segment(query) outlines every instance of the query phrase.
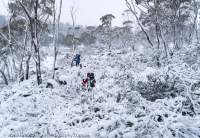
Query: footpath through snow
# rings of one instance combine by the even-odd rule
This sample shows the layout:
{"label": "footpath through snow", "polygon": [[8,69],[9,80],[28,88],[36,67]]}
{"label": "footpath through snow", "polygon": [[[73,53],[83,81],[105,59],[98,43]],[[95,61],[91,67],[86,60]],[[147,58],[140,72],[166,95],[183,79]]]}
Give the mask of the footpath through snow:
{"label": "footpath through snow", "polygon": [[[70,67],[69,53],[66,54],[67,49],[63,48],[60,53],[58,64],[59,68],[56,74],[58,80],[66,81],[68,85],[61,85],[49,79],[51,75],[51,63],[52,53],[48,54],[44,52],[45,57],[43,63],[43,84],[39,86],[36,85],[35,76],[31,76],[30,80],[22,82],[19,86],[19,83],[3,88],[0,93],[0,137],[7,137],[11,136],[18,137],[67,137],[98,137],[102,138],[109,137],[109,138],[120,137],[128,138],[141,137],[179,137],[198,138],[200,135],[200,116],[193,117],[183,116],[176,112],[184,98],[180,97],[169,99],[158,100],[155,102],[150,102],[141,97],[140,93],[133,90],[134,84],[137,80],[141,80],[145,81],[147,74],[156,71],[150,67],[149,69],[145,63],[140,63],[136,58],[135,53],[129,52],[123,52],[116,50],[111,54],[94,49],[90,50],[90,53],[82,53],[82,69],[75,67]],[[83,91],[81,88],[81,82],[88,72],[94,72],[97,83],[92,92]],[[46,88],[47,82],[52,82],[54,89]]]}

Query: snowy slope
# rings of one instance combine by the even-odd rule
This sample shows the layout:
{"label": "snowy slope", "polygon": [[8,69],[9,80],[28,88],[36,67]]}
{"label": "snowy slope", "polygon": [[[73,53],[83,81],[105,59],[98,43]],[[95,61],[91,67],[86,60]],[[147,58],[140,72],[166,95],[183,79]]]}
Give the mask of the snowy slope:
{"label": "snowy slope", "polygon": [[[158,138],[182,137],[189,138],[199,138],[200,134],[200,116],[184,116],[178,112],[182,107],[182,102],[187,99],[181,96],[171,99],[167,98],[153,102],[148,101],[143,98],[140,93],[133,90],[134,82],[141,80],[146,82],[146,76],[153,73],[156,69],[151,68],[145,63],[140,63],[137,59],[135,53],[128,50],[123,53],[119,50],[113,51],[111,55],[106,51],[100,51],[96,48],[90,48],[89,52],[87,47],[82,49],[82,60],[83,68],[70,67],[70,53],[69,49],[63,48],[60,49],[58,65],[59,69],[56,74],[57,79],[66,81],[67,85],[60,85],[56,82],[49,79],[51,75],[52,57],[52,51],[48,49],[48,52],[44,58],[42,66],[44,71],[43,78],[43,85],[37,86],[33,75],[30,80],[24,82],[3,88],[0,93],[0,137],[4,137],[13,136],[18,137],[23,136],[28,137],[32,136],[39,137],[56,137],[87,137],[112,138],[116,137],[133,138],[149,137]],[[81,80],[86,77],[86,72],[94,72],[96,77],[97,85],[92,92],[83,91],[81,88]],[[47,82],[54,84],[54,89],[46,88],[46,87]],[[198,103],[198,98],[197,96],[194,104]],[[195,109],[198,114],[200,109]],[[42,52],[47,51],[45,47]]]}

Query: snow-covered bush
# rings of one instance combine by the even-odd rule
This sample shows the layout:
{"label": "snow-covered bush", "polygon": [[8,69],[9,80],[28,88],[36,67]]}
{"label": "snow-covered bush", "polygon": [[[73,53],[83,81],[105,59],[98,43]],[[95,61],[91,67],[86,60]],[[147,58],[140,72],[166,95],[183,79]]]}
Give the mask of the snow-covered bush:
{"label": "snow-covered bush", "polygon": [[147,82],[139,81],[136,86],[136,90],[139,91],[142,96],[143,97],[148,100],[153,101],[154,101],[157,99],[162,99],[166,97],[174,97],[178,94],[179,94],[184,91],[184,86],[180,84],[182,83],[182,82],[179,77],[172,76],[165,74],[166,75],[162,74],[155,73],[153,74],[147,75]]}
{"label": "snow-covered bush", "polygon": [[180,109],[177,111],[182,112],[180,113],[184,116],[190,116],[194,117],[192,116],[196,115],[193,103],[189,97],[186,97],[184,101],[182,101],[182,105]]}

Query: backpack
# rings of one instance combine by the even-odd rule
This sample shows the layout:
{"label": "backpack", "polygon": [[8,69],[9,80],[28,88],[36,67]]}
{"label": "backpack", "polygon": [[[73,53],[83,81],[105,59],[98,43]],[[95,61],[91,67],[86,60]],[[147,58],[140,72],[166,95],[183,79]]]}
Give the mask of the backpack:
{"label": "backpack", "polygon": [[75,58],[73,59],[78,60],[80,60],[80,56],[82,55],[76,54]]}
{"label": "backpack", "polygon": [[90,80],[90,87],[95,87],[95,83],[96,83],[95,79],[91,79],[93,80]]}

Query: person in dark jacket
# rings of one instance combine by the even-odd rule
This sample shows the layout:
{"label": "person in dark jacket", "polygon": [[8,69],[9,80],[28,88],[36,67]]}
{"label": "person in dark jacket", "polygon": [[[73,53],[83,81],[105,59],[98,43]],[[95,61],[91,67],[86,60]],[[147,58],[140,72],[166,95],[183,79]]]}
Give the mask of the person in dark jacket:
{"label": "person in dark jacket", "polygon": [[94,73],[90,73],[90,86],[91,88],[95,87],[96,82],[95,78]]}
{"label": "person in dark jacket", "polygon": [[76,54],[74,61],[76,62],[76,66],[79,66],[80,64],[80,62],[81,58],[80,60],[81,55],[80,54]]}
{"label": "person in dark jacket", "polygon": [[81,55],[80,54],[76,54],[73,60],[72,61],[71,65],[72,67],[75,61],[76,66],[79,66],[80,65]]}

